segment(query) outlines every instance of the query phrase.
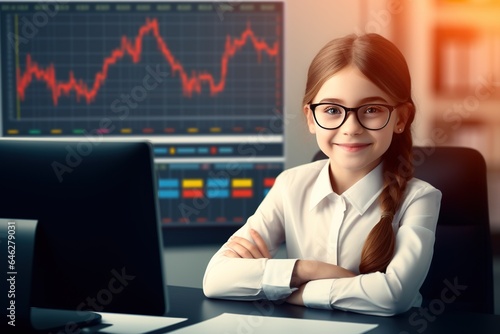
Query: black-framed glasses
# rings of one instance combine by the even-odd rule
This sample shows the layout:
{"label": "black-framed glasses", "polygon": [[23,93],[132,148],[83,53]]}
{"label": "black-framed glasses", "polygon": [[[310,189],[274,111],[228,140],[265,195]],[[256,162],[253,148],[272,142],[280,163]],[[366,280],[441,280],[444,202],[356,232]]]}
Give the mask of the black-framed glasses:
{"label": "black-framed glasses", "polygon": [[342,126],[347,119],[348,112],[354,112],[359,123],[364,128],[370,130],[379,130],[385,127],[389,122],[391,114],[400,104],[394,106],[385,104],[368,104],[353,108],[349,108],[338,104],[330,103],[323,103],[309,104],[309,106],[316,122],[320,127],[329,130],[333,130]]}

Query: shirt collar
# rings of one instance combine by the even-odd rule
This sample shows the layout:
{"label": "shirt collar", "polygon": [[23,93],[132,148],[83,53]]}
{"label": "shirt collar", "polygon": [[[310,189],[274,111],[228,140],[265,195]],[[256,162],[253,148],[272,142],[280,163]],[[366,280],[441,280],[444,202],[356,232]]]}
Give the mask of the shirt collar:
{"label": "shirt collar", "polygon": [[312,191],[310,199],[310,208],[311,210],[321,201],[325,198],[331,194],[334,194],[331,185],[329,173],[329,160],[327,159],[325,164],[319,173],[317,178],[312,188]]}
{"label": "shirt collar", "polygon": [[350,202],[360,215],[364,213],[372,204],[378,197],[382,191],[383,183],[382,173],[383,167],[381,163],[376,167],[364,177],[344,192],[343,196]]}
{"label": "shirt collar", "polygon": [[[341,195],[350,202],[356,211],[361,215],[367,210],[378,197],[382,190],[383,183],[382,176],[382,163],[381,163],[364,177],[352,186]],[[310,201],[310,209],[314,208],[321,200],[334,193],[331,187],[329,172],[329,160],[325,160],[328,162],[323,167],[318,176],[313,186]]]}

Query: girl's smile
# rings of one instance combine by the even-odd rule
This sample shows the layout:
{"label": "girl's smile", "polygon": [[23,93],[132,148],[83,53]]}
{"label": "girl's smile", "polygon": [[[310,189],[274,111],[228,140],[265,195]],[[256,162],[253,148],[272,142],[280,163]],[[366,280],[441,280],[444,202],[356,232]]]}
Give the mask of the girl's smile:
{"label": "girl's smile", "polygon": [[334,143],[334,144],[348,152],[357,152],[361,151],[366,148],[370,146],[372,144],[368,143],[364,144],[365,143]]}

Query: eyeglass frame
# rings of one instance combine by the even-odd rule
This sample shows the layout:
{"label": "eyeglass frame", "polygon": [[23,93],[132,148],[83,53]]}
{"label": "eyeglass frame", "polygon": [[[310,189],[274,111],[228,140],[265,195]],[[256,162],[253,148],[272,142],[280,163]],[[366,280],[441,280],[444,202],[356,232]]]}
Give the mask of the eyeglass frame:
{"label": "eyeglass frame", "polygon": [[[348,112],[354,112],[357,120],[360,125],[367,130],[376,131],[380,130],[386,127],[390,120],[393,111],[405,103],[401,103],[396,105],[382,104],[378,103],[372,104],[364,104],[358,107],[350,108],[344,106],[336,103],[326,102],[314,103],[316,104],[310,103],[308,105],[312,112],[313,117],[317,125],[322,128],[328,130],[335,130],[341,127],[346,121],[348,117]],[[389,108],[389,116],[386,122],[382,127],[375,129],[369,128],[363,125],[359,118],[358,114],[358,110],[367,106],[383,106]],[[315,114],[315,109],[320,105],[332,105],[340,107],[345,111],[344,119],[339,126],[332,128],[328,128],[321,125],[318,121]]]}

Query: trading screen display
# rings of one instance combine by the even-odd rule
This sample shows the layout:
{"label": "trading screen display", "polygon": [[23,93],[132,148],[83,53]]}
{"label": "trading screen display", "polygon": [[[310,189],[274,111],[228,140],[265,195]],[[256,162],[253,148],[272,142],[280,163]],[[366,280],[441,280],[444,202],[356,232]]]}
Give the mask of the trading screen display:
{"label": "trading screen display", "polygon": [[256,133],[268,127],[270,121],[282,112],[282,45],[282,3],[210,2],[163,2],[141,3],[68,2],[64,4],[43,2],[38,3],[1,3],[2,86],[3,132],[5,136],[49,136],[76,135],[93,132],[105,135],[227,134]]}
{"label": "trading screen display", "polygon": [[244,223],[248,217],[254,213],[261,200],[267,193],[273,185],[276,177],[283,167],[281,163],[249,163],[225,162],[223,163],[196,163],[174,164],[158,164],[158,193],[162,223],[166,225],[179,224],[218,225],[223,224],[240,225]]}
{"label": "trading screen display", "polygon": [[224,2],[210,1],[154,1],[150,2],[128,1],[14,2],[0,1],[0,64],[1,136],[12,138],[80,138],[94,142],[108,138],[147,138],[153,141],[161,217],[164,226],[241,224],[253,213],[284,167],[283,76],[283,2],[247,1]]}

